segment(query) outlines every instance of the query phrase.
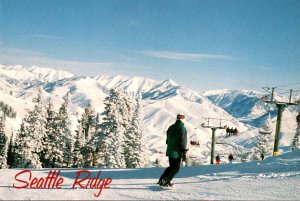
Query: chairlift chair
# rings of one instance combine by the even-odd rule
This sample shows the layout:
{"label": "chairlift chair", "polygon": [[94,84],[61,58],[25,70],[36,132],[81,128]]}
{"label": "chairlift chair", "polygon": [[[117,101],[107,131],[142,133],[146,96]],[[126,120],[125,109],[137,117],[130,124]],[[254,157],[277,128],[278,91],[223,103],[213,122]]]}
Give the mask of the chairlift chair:
{"label": "chairlift chair", "polygon": [[266,123],[265,124],[262,129],[259,129],[259,133],[264,135],[266,134],[270,134],[274,131],[273,130],[270,125],[269,122],[271,122],[271,115],[269,110],[268,115],[268,119]]}
{"label": "chairlift chair", "polygon": [[259,133],[265,135],[271,134],[273,130],[274,129],[269,129],[271,130],[259,130]]}
{"label": "chairlift chair", "polygon": [[200,145],[199,141],[195,140],[190,140],[190,144],[196,146],[200,146]]}
{"label": "chairlift chair", "polygon": [[262,129],[259,129],[259,133],[262,134],[270,134],[274,131],[273,130],[267,122]]}

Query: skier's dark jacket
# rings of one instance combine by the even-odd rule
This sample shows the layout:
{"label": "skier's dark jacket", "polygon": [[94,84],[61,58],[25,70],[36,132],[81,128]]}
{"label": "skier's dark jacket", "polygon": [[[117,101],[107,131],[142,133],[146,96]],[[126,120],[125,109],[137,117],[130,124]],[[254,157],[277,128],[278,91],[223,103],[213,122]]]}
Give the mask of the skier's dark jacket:
{"label": "skier's dark jacket", "polygon": [[167,146],[166,156],[168,156],[172,158],[177,159],[181,157],[183,152],[188,150],[187,147],[187,132],[183,122],[181,120],[177,120],[174,124],[169,127],[167,131],[167,138],[166,142]]}

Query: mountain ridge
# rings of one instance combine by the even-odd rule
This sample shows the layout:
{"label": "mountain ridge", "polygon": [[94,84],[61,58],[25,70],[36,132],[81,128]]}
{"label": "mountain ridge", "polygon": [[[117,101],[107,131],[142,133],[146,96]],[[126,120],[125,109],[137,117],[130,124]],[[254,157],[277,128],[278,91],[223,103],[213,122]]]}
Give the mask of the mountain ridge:
{"label": "mountain ridge", "polygon": [[[70,93],[73,124],[75,130],[76,119],[87,105],[91,104],[96,113],[101,113],[104,109],[103,99],[109,94],[109,90],[114,87],[119,87],[131,92],[142,94],[142,99],[145,130],[143,138],[148,149],[152,151],[151,160],[161,159],[164,164],[168,164],[164,157],[166,133],[168,126],[174,123],[177,113],[184,113],[186,116],[185,122],[189,135],[189,139],[196,139],[201,142],[199,147],[191,146],[190,155],[205,164],[209,161],[209,155],[211,135],[210,129],[205,129],[198,125],[205,122],[204,117],[219,118],[228,119],[223,124],[232,127],[237,127],[241,133],[236,138],[230,138],[233,144],[244,147],[244,151],[249,151],[249,140],[257,136],[259,125],[254,125],[253,122],[260,122],[264,123],[264,119],[259,119],[249,120],[253,113],[257,114],[261,112],[266,113],[265,107],[257,107],[256,104],[260,104],[259,97],[255,96],[255,92],[236,91],[235,95],[226,100],[235,104],[225,106],[214,101],[219,99],[222,103],[222,100],[215,91],[214,95],[209,96],[209,92],[201,93],[179,85],[175,81],[168,79],[163,81],[159,81],[142,77],[112,76],[99,75],[92,77],[69,74],[58,74],[61,76],[47,76],[51,71],[51,75],[57,75],[56,70],[41,70],[37,67],[33,68],[36,74],[38,72],[39,76],[32,75],[32,79],[20,79],[15,82],[9,82],[9,80],[3,79],[2,75],[8,74],[2,66],[0,66],[0,91],[3,95],[0,96],[1,101],[9,100],[13,107],[21,103],[25,106],[18,108],[16,121],[9,120],[8,131],[12,126],[15,133],[18,128],[18,126],[29,108],[33,107],[32,98],[36,96],[36,92],[38,88],[42,88],[45,98],[51,97],[57,108],[62,102],[62,98],[66,93]],[[241,100],[248,102],[250,107],[238,115],[230,112],[230,108],[237,107]],[[235,150],[225,145],[217,145],[220,147],[216,151],[223,155]],[[289,129],[283,136],[283,145],[287,146],[291,140],[292,133]],[[217,130],[217,137],[224,137],[226,133],[222,130]],[[28,68],[17,66],[17,71],[21,69],[24,71]],[[218,120],[215,122],[211,121],[211,123],[219,124]],[[9,71],[13,71],[13,67],[10,67]],[[29,72],[24,75],[27,76],[32,72]],[[287,151],[287,147],[281,151]],[[241,117],[247,117],[242,120]]]}

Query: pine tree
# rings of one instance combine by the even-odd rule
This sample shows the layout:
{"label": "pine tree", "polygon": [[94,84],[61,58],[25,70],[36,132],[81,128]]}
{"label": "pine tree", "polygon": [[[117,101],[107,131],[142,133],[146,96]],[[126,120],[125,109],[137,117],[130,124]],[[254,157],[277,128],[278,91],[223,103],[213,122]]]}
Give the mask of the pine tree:
{"label": "pine tree", "polygon": [[70,100],[69,93],[68,93],[63,97],[64,101],[59,110],[58,117],[58,123],[59,131],[63,137],[64,142],[63,151],[64,160],[63,165],[65,167],[71,167],[73,164],[73,157],[74,141],[73,136],[71,132],[70,110],[70,108],[71,101]]}
{"label": "pine tree", "polygon": [[254,152],[252,156],[252,160],[258,160],[260,159],[260,155],[263,154],[265,156],[270,155],[272,152],[272,146],[273,138],[271,134],[259,134],[261,135],[257,136],[257,140],[254,148]]}
{"label": "pine tree", "polygon": [[299,150],[300,148],[300,124],[298,124],[295,135],[293,139],[292,146],[292,151]]}
{"label": "pine tree", "polygon": [[5,126],[4,117],[0,117],[0,169],[8,168],[7,167],[7,153],[8,143],[8,139],[4,131]]}
{"label": "pine tree", "polygon": [[4,121],[6,117],[15,118],[16,118],[16,112],[13,107],[10,106],[2,101],[0,101],[0,114],[2,113],[1,117],[2,115],[4,119]]}
{"label": "pine tree", "polygon": [[45,135],[45,113],[43,107],[44,103],[42,99],[42,91],[43,90],[39,89],[37,97],[33,101],[35,105],[33,110],[29,111],[28,115],[23,119],[23,124],[17,139],[18,140],[17,151],[20,157],[18,167],[23,167],[42,168],[40,158],[42,154],[43,144],[43,139]]}
{"label": "pine tree", "polygon": [[97,113],[95,123],[95,132],[98,131],[99,127],[100,129],[100,124],[101,124],[100,120],[101,116],[100,118],[100,113]]}
{"label": "pine tree", "polygon": [[131,168],[143,167],[148,161],[145,152],[145,146],[142,137],[143,129],[143,125],[141,111],[141,101],[140,96],[136,101],[136,107],[132,117],[131,118],[131,122],[128,131],[125,135],[125,139],[126,145],[124,149],[125,153],[126,167]]}
{"label": "pine tree", "polygon": [[53,100],[49,99],[48,104],[46,108],[47,112],[46,117],[45,131],[45,135],[43,141],[43,167],[53,168],[56,167],[62,167],[63,161],[63,156],[64,140],[62,134],[60,133],[61,129],[59,127],[60,120],[57,113],[54,111],[52,101]]}
{"label": "pine tree", "polygon": [[20,126],[20,128],[17,134],[15,141],[15,153],[14,157],[15,165],[13,166],[17,167],[26,168],[31,167],[31,163],[32,157],[31,159],[32,154],[31,149],[31,143],[30,141],[31,139],[27,131],[26,129],[25,131],[25,125],[23,121]]}
{"label": "pine tree", "polygon": [[272,129],[270,125],[271,123],[271,117],[270,112],[268,118],[262,129],[258,132],[261,134],[256,137],[257,139],[254,149],[253,149],[254,151],[252,155],[252,160],[259,160],[262,153],[265,156],[270,155],[271,152],[272,154],[272,150],[273,136],[270,134],[272,133]]}
{"label": "pine tree", "polygon": [[121,100],[123,103],[123,109],[121,114],[123,118],[123,124],[125,129],[124,138],[124,156],[126,164],[126,167],[132,167],[133,158],[134,150],[138,147],[135,147],[136,141],[136,134],[134,125],[132,125],[133,121],[133,116],[135,112],[135,105],[134,94],[123,93],[125,94],[124,95]]}
{"label": "pine tree", "polygon": [[96,164],[95,160],[96,154],[96,146],[94,141],[95,137],[96,129],[96,125],[94,112],[90,104],[89,103],[82,114],[80,121],[79,119],[79,124],[77,130],[79,137],[80,142],[77,143],[77,148],[75,149],[78,149],[79,144],[82,144],[80,150],[80,154],[79,154],[79,150],[76,150],[78,156],[81,157],[80,155],[81,154],[84,159],[83,167],[94,167]]}
{"label": "pine tree", "polygon": [[102,150],[104,150],[103,145],[103,133],[101,129],[100,118],[100,113],[97,113],[95,121],[95,132],[91,139],[87,142],[83,149],[83,154],[84,158],[86,158],[84,167],[88,167],[92,166],[93,167],[97,167],[97,165],[104,166],[105,166],[104,159],[104,155]]}
{"label": "pine tree", "polygon": [[90,104],[88,104],[88,105],[85,109],[83,114],[82,115],[81,122],[84,135],[85,139],[85,142],[88,142],[92,137],[95,133],[95,131],[94,112]]}
{"label": "pine tree", "polygon": [[10,138],[8,149],[7,154],[7,164],[9,168],[13,168],[15,164],[15,150],[14,139],[14,135],[13,132]]}
{"label": "pine tree", "polygon": [[82,168],[84,165],[84,161],[82,153],[82,150],[85,144],[85,137],[83,132],[82,124],[80,120],[78,120],[77,128],[76,133],[76,139],[75,141],[73,154],[74,156],[73,163],[73,167],[80,168]]}
{"label": "pine tree", "polygon": [[117,89],[110,89],[110,95],[104,100],[105,108],[103,115],[104,115],[100,130],[97,134],[97,140],[99,140],[98,144],[100,145],[99,149],[103,154],[103,159],[102,164],[107,167],[112,168],[122,168],[126,167],[124,153],[124,135],[126,131],[126,124],[124,115],[128,115],[126,112],[126,106],[124,100],[126,99],[124,91]]}
{"label": "pine tree", "polygon": [[95,134],[93,138],[88,142],[86,146],[88,150],[92,150],[94,153],[94,165],[98,164],[98,165],[102,167],[106,167],[105,157],[105,153],[104,153],[107,147],[104,144],[104,139],[105,139],[103,130],[101,129],[105,127],[104,126],[103,124],[97,124],[97,129]]}

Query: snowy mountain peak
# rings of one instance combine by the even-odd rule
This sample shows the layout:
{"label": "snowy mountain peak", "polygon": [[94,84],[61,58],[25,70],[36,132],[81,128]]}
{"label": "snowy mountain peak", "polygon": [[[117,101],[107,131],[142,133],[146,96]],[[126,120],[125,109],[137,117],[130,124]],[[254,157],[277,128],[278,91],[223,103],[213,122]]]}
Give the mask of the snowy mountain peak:
{"label": "snowy mountain peak", "polygon": [[177,84],[174,80],[170,79],[168,79],[162,82],[165,84],[168,84],[172,86],[179,86],[179,84]]}
{"label": "snowy mountain peak", "polygon": [[256,96],[258,95],[262,95],[262,93],[257,91],[251,90],[239,90],[227,89],[224,89],[220,90],[212,90],[206,91],[202,94],[205,96],[211,96],[225,94],[232,94],[236,95],[239,94],[248,95],[252,95]]}
{"label": "snowy mountain peak", "polygon": [[28,70],[39,77],[39,79],[47,80],[48,81],[52,81],[59,80],[72,77],[74,76],[73,74],[66,71],[60,70],[56,70],[49,68],[45,68],[34,66],[33,66],[28,69]]}
{"label": "snowy mountain peak", "polygon": [[20,65],[10,66],[6,66],[0,65],[0,75],[5,77],[9,79],[13,79],[21,81],[22,80],[36,80],[50,82],[63,79],[72,77],[74,76],[73,74],[66,71],[59,70],[55,70],[50,68],[46,68],[34,66],[28,68]]}

